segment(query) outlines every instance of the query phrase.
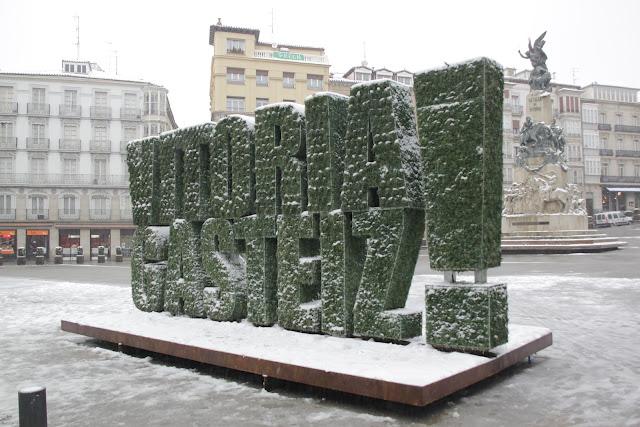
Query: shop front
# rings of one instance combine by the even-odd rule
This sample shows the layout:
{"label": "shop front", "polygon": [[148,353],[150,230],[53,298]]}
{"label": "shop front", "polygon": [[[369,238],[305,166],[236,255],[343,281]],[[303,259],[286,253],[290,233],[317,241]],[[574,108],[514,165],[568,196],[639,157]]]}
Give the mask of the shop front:
{"label": "shop front", "polygon": [[16,239],[17,231],[14,229],[0,229],[0,254],[5,258],[13,258],[16,256],[17,248],[17,237]]}
{"label": "shop front", "polygon": [[37,229],[26,229],[26,240],[27,258],[35,258],[38,247],[43,247],[44,251],[45,259],[49,253],[49,230]]}
{"label": "shop front", "polygon": [[130,256],[132,245],[133,247],[133,239],[134,229],[120,229],[120,245],[122,249],[123,256],[127,257]]}
{"label": "shop front", "polygon": [[632,211],[636,208],[640,207],[640,187],[607,187],[603,189],[603,211]]}
{"label": "shop front", "polygon": [[110,229],[90,229],[90,255],[92,259],[97,259],[98,251],[98,246],[105,246],[105,256],[110,257],[111,236]]}
{"label": "shop front", "polygon": [[58,245],[63,248],[63,256],[68,257],[74,257],[77,253],[77,247],[80,246],[80,229],[59,229],[59,240]]}

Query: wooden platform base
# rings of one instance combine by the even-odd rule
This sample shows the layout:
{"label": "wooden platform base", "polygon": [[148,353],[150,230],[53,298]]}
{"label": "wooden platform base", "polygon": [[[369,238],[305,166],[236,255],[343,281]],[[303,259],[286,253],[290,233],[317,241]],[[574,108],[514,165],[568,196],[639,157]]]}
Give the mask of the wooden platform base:
{"label": "wooden platform base", "polygon": [[[498,356],[490,358],[459,353],[445,353],[415,342],[407,346],[373,342],[352,338],[339,338],[297,333],[276,328],[256,328],[246,323],[235,323],[214,322],[201,319],[173,318],[156,313],[137,313],[134,318],[128,317],[107,321],[104,317],[92,322],[90,317],[61,322],[62,330],[125,346],[277,379],[415,406],[423,406],[492,376],[552,344],[552,333],[544,328],[510,325],[510,333],[513,338],[510,342],[493,350]],[[205,324],[206,331],[182,339],[182,333],[187,326]],[[155,330],[149,325],[159,321],[164,324]]]}

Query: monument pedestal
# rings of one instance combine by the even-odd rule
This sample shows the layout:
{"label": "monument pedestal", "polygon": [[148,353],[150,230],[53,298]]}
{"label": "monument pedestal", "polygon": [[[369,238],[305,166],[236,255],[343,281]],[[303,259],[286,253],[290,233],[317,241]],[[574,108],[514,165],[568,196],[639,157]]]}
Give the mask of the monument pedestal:
{"label": "monument pedestal", "polygon": [[525,232],[559,232],[571,230],[576,231],[583,231],[588,229],[587,216],[583,214],[571,213],[560,213],[546,214],[541,213],[537,214],[525,214],[503,215],[502,220],[502,234]]}
{"label": "monument pedestal", "polygon": [[550,93],[545,91],[531,91],[526,97],[528,115],[532,118],[534,122],[542,122],[549,124],[553,122],[553,104]]}

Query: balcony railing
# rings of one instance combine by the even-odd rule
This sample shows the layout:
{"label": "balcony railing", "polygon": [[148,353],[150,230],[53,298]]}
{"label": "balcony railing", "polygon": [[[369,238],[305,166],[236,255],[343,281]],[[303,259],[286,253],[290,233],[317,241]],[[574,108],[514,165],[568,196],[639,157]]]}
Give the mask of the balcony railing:
{"label": "balcony railing", "polygon": [[613,156],[614,154],[614,153],[613,149],[605,149],[601,148],[600,150],[599,148],[599,155],[602,156]]}
{"label": "balcony railing", "polygon": [[39,116],[49,116],[50,114],[50,104],[46,103],[28,103],[27,106],[27,113],[28,115]]}
{"label": "balcony railing", "polygon": [[640,151],[632,150],[616,150],[616,157],[640,157]]}
{"label": "balcony railing", "polygon": [[29,220],[48,220],[49,218],[49,210],[47,209],[27,209],[26,212],[26,219]]}
{"label": "balcony railing", "polygon": [[132,218],[132,213],[131,209],[121,209],[120,212],[120,219],[123,220],[131,220]]}
{"label": "balcony railing", "polygon": [[27,137],[27,149],[30,150],[48,150],[49,148],[49,138],[41,138]]}
{"label": "balcony railing", "polygon": [[80,105],[69,105],[61,104],[63,105],[59,105],[59,115],[62,117],[81,117],[82,110]]}
{"label": "balcony railing", "polygon": [[120,119],[122,120],[126,120],[137,121],[141,120],[141,109],[139,108],[126,108],[126,107],[120,109]]}
{"label": "balcony railing", "polygon": [[299,53],[295,53],[286,51],[260,51],[258,50],[254,52],[254,58],[267,59],[284,60],[289,61],[306,62],[325,64],[329,62],[326,56],[314,55],[308,55]]}
{"label": "balcony railing", "polygon": [[17,137],[9,136],[2,136],[4,137],[0,137],[0,149],[9,150],[15,150],[17,147]]}
{"label": "balcony railing", "polygon": [[518,104],[512,104],[512,114],[515,115],[522,115],[523,111],[523,106]]}
{"label": "balcony railing", "polygon": [[45,174],[23,173],[4,173],[0,171],[0,185],[46,185],[79,186],[111,186],[124,187],[128,186],[128,175],[119,175],[97,176],[90,174]]}
{"label": "balcony railing", "polygon": [[612,128],[610,124],[603,123],[599,123],[598,126],[598,130],[609,131],[611,131]]}
{"label": "balcony railing", "polygon": [[148,115],[155,116],[162,116],[162,117],[166,116],[166,113],[158,108],[154,106],[152,107],[154,108],[148,108],[148,106],[144,109],[143,114],[146,116],[150,116]]}
{"label": "balcony railing", "polygon": [[90,209],[89,212],[90,219],[95,220],[107,220],[111,219],[111,213],[110,209]]}
{"label": "balcony railing", "polygon": [[622,125],[615,125],[613,129],[617,132],[637,133],[640,133],[640,126]]}
{"label": "balcony railing", "polygon": [[110,119],[111,117],[111,107],[105,106],[91,106],[90,109],[90,117],[94,119]]}
{"label": "balcony railing", "polygon": [[100,153],[107,153],[111,152],[111,141],[109,140],[91,140],[90,143],[90,150],[91,152]]}
{"label": "balcony railing", "polygon": [[18,114],[18,103],[16,102],[0,102],[0,114],[5,115],[14,115]]}
{"label": "balcony railing", "polygon": [[640,183],[640,177],[630,176],[620,176],[602,175],[601,178],[601,182],[606,183]]}
{"label": "balcony railing", "polygon": [[71,152],[80,152],[81,150],[81,140],[79,139],[60,139],[59,142],[59,149],[60,151]]}
{"label": "balcony railing", "polygon": [[16,210],[14,209],[0,209],[0,220],[14,220],[16,216]]}
{"label": "balcony railing", "polygon": [[78,209],[59,209],[58,212],[58,219],[61,221],[76,221],[80,219],[80,210]]}

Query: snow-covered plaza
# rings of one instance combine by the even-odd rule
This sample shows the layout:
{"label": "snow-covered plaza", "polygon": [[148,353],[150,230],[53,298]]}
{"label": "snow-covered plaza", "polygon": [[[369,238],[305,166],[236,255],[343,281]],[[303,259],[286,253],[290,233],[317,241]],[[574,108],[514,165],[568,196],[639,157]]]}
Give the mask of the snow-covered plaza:
{"label": "snow-covered plaza", "polygon": [[[17,390],[23,386],[37,384],[47,387],[49,425],[380,425],[436,423],[440,425],[640,425],[639,390],[640,365],[637,361],[640,294],[640,279],[628,261],[628,256],[638,252],[639,226],[630,226],[613,231],[627,235],[629,247],[619,252],[576,256],[506,256],[502,269],[507,272],[498,279],[509,284],[510,322],[550,328],[554,335],[554,345],[537,354],[531,365],[525,361],[497,376],[424,409],[414,409],[307,390],[278,388],[271,392],[264,391],[258,382],[241,375],[224,375],[177,365],[173,362],[119,353],[92,340],[60,331],[60,320],[77,312],[116,313],[130,309],[132,302],[126,279],[129,270],[121,266],[46,266],[42,270],[30,265],[21,270],[7,264],[0,270],[0,322],[0,425],[18,425]],[[602,271],[619,271],[620,275],[580,274],[604,259],[608,260]],[[28,275],[39,278],[39,271],[51,271],[43,279],[29,279]],[[513,274],[515,267],[523,274]]]}

